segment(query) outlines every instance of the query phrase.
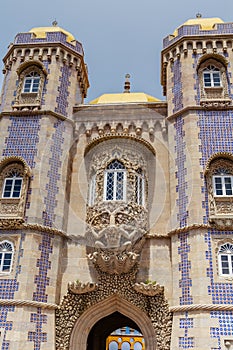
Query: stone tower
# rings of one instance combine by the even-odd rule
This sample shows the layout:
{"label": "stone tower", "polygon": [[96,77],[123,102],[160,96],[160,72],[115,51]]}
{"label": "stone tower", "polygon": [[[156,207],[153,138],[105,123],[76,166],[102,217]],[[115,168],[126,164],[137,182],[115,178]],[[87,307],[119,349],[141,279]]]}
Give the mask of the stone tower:
{"label": "stone tower", "polygon": [[[233,115],[232,98],[232,67],[233,57],[232,48],[233,28],[232,23],[224,23],[220,18],[203,18],[199,14],[196,19],[189,20],[163,41],[161,78],[168,105],[168,133],[170,157],[170,195],[173,212],[171,216],[171,242],[173,262],[173,306],[173,332],[171,348],[220,349],[232,349],[232,343],[232,327],[228,321],[232,323],[232,271],[230,266],[232,257],[232,166],[233,155],[232,142],[232,119]],[[174,335],[179,334],[179,339]]]}
{"label": "stone tower", "polygon": [[[130,75],[126,76],[125,91],[117,94],[105,94],[84,105],[88,84],[88,78],[82,46],[70,33],[57,26],[38,28],[17,35],[4,59],[4,81],[1,98],[0,141],[1,146],[0,173],[0,348],[6,350],[16,349],[35,350],[128,350],[233,349],[233,318],[232,295],[233,262],[232,215],[233,190],[232,101],[233,23],[224,23],[220,18],[202,18],[199,14],[196,19],[188,20],[163,41],[161,79],[166,102],[144,93],[130,91]],[[119,330],[132,329],[138,337],[115,336]]]}

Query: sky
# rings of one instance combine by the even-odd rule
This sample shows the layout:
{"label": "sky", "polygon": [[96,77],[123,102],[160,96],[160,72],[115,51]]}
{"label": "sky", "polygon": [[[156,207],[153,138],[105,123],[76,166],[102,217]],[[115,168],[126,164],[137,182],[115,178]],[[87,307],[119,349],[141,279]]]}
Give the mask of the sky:
{"label": "sky", "polygon": [[[72,33],[83,45],[85,56],[85,61],[88,67],[90,86],[85,104],[104,93],[117,93],[122,92],[124,88],[125,74],[130,73],[131,92],[144,92],[160,99],[165,100],[160,82],[160,66],[162,42],[165,37],[190,18],[195,18],[197,13],[201,13],[203,17],[219,17],[226,22],[233,22],[233,0],[199,0],[195,1],[185,0],[168,1],[148,0],[115,0],[43,0],[35,2],[27,0],[13,0],[4,3],[1,9],[0,18],[0,31],[1,35],[0,54],[1,59],[6,54],[9,43],[13,42],[15,35],[20,32],[28,32],[32,27],[50,26],[55,19],[59,26]],[[3,77],[1,73],[0,84],[2,85]]]}

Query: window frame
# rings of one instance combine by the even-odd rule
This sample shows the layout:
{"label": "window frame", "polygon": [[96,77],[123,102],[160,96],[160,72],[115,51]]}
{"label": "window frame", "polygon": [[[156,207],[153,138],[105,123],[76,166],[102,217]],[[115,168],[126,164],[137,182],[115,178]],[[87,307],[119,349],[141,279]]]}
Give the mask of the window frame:
{"label": "window frame", "polygon": [[[104,201],[126,201],[126,192],[127,182],[127,178],[126,174],[127,174],[125,167],[123,163],[117,159],[116,159],[111,162],[110,162],[108,166],[109,166],[115,161],[120,162],[118,163],[122,164],[123,168],[117,169],[110,169],[106,168],[104,174],[104,186],[103,197]],[[113,190],[113,195],[111,199],[107,198],[108,192],[109,181],[111,181],[109,178],[109,174],[113,174],[112,184]],[[118,199],[117,196],[117,188],[119,183],[121,183],[122,189],[122,198]],[[122,181],[118,179],[118,175],[122,173],[123,175]]]}
{"label": "window frame", "polygon": [[[41,81],[41,77],[39,73],[37,71],[33,70],[31,72],[24,76],[23,86],[22,93],[30,93],[37,94],[39,91]],[[29,86],[29,89],[27,88],[28,91],[24,90],[26,89],[26,84],[30,85]]]}
{"label": "window frame", "polygon": [[[5,199],[19,199],[21,196],[23,181],[23,177],[17,176],[19,177],[13,176],[11,177],[6,177],[4,180],[4,182],[2,190],[2,198]],[[10,191],[9,190],[7,191],[10,192],[10,196],[6,196],[5,193],[7,190],[6,191],[7,181],[12,181],[12,182],[11,186]],[[19,181],[20,179],[20,190],[16,192],[19,192],[18,196],[14,196],[14,194],[16,190],[16,181]]]}
{"label": "window frame", "polygon": [[[0,274],[5,274],[3,275],[9,274],[11,273],[13,264],[14,251],[14,247],[13,243],[7,240],[4,240],[0,242]],[[5,262],[10,259],[5,257],[7,256],[5,255],[9,254],[11,255],[10,260],[10,264],[8,264],[9,268],[6,270],[2,269],[4,268],[4,262]],[[12,248],[10,249],[1,251],[1,245],[5,245],[4,244],[9,246]],[[1,255],[2,253],[2,257]],[[6,264],[5,266],[7,266]]]}
{"label": "window frame", "polygon": [[[213,65],[209,65],[205,67],[203,71],[203,80],[204,88],[221,88],[222,86],[221,72],[218,68]],[[209,81],[210,85],[207,85],[207,80],[206,82],[205,76],[209,76]],[[215,77],[216,74],[218,78],[216,82],[214,75]]]}
{"label": "window frame", "polygon": [[[216,175],[218,174],[214,175],[213,175],[212,179],[213,183],[213,192],[215,197],[221,197],[219,198],[226,197],[232,197],[233,195],[233,176],[229,174],[224,174]],[[231,194],[227,194],[227,191],[230,190],[226,188],[227,183],[225,181],[227,178],[231,180],[230,182],[231,188]],[[216,179],[219,178],[221,179],[221,188],[217,189],[217,186]],[[222,193],[223,194],[217,194],[218,189],[220,191],[221,189]]]}
{"label": "window frame", "polygon": [[[221,245],[218,250],[218,259],[219,275],[224,277],[231,276],[229,277],[233,276],[233,244],[229,242],[228,242]],[[228,273],[224,273],[223,271],[225,267],[225,269],[227,268],[229,272]],[[225,257],[226,259],[224,262],[221,257]],[[227,263],[227,266],[223,266],[223,263]],[[221,253],[221,251],[224,247],[224,249]],[[226,250],[226,252],[223,251]]]}

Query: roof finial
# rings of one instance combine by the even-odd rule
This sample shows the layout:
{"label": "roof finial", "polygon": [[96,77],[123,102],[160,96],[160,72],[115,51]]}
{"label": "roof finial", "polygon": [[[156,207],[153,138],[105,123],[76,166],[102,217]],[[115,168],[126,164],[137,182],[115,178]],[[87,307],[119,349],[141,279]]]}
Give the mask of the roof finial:
{"label": "roof finial", "polygon": [[57,23],[56,18],[52,23],[53,26],[57,26],[58,22]]}
{"label": "roof finial", "polygon": [[202,14],[198,12],[196,15],[196,18],[202,18]]}
{"label": "roof finial", "polygon": [[129,78],[130,80],[130,74],[126,74],[125,77],[124,92],[125,93],[130,93],[130,83]]}

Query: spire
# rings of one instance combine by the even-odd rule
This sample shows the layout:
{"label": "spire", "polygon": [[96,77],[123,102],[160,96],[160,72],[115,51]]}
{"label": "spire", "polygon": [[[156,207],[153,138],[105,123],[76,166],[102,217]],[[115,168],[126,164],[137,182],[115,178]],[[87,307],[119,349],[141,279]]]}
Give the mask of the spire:
{"label": "spire", "polygon": [[125,77],[124,92],[125,93],[130,93],[130,83],[129,78],[130,80],[130,74],[126,74]]}

